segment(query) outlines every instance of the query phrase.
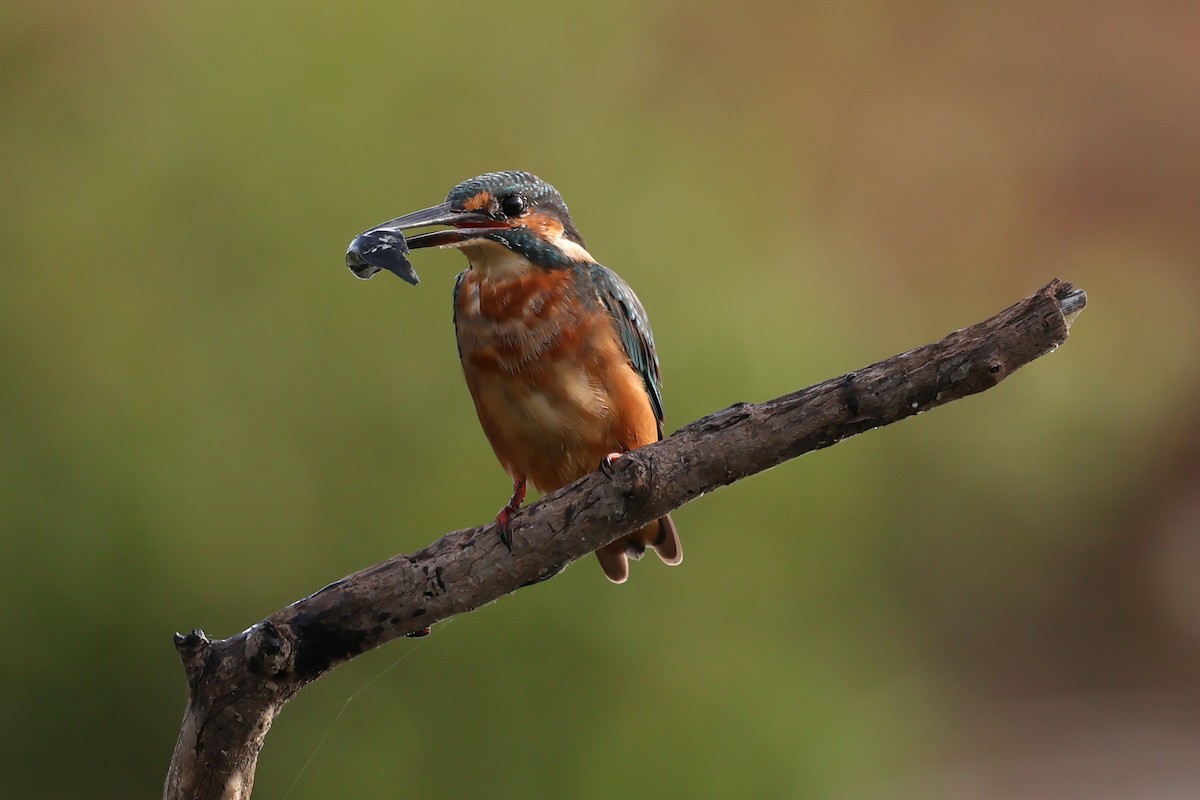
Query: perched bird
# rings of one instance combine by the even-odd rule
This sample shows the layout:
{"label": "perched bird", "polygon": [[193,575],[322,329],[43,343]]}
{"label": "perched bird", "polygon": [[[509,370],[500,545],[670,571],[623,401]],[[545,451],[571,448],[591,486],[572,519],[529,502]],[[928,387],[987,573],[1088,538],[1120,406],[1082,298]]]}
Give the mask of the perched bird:
{"label": "perched bird", "polygon": [[[406,257],[410,249],[435,246],[461,249],[470,265],[455,281],[453,318],[462,368],[482,426],[500,463],[513,480],[513,495],[496,517],[501,536],[511,549],[510,519],[524,500],[528,480],[544,494],[556,490],[624,453],[662,438],[663,410],[660,371],[646,311],[624,280],[590,256],[559,192],[533,174],[517,171],[487,173],[452,188],[444,203],[391,220],[356,237],[347,253],[347,265],[363,279],[384,268],[415,284],[418,279]],[[638,559],[648,546],[669,566],[682,562],[682,549],[672,518],[666,516],[596,552],[606,577],[619,584],[628,578],[628,558]],[[405,238],[403,230],[435,225],[450,227]]]}

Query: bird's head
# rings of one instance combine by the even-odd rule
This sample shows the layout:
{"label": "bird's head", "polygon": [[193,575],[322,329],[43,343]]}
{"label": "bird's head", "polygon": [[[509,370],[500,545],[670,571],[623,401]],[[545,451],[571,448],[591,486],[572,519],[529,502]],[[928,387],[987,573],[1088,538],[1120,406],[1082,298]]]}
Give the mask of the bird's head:
{"label": "bird's head", "polygon": [[[466,181],[453,188],[442,204],[393,219],[366,231],[354,239],[347,252],[347,266],[360,278],[369,278],[383,268],[416,285],[418,277],[405,256],[410,249],[426,247],[448,247],[462,249],[474,268],[503,273],[537,268],[554,269],[592,260],[563,200],[555,188],[530,173],[516,171],[492,172]],[[442,225],[450,227],[405,238],[404,232],[409,229]]]}

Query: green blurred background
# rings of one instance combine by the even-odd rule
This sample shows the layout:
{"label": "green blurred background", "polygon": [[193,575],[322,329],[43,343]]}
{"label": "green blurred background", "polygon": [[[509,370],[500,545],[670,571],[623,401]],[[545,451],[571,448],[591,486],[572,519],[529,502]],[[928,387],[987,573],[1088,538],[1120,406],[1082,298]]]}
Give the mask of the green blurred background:
{"label": "green blurred background", "polygon": [[561,188],[594,254],[635,286],[655,322],[671,428],[739,400],[764,400],[926,342],[998,311],[1058,275],[1088,290],[1091,303],[1066,346],[991,392],[783,466],[689,505],[676,514],[689,558],[679,570],[643,561],[623,588],[609,586],[591,559],[550,582],[361,658],[310,687],[278,718],[259,763],[256,797],[400,797],[1179,797],[1200,794],[1200,432],[1195,403],[1200,381],[1200,7],[1193,3],[785,3],[425,4],[15,3],[0,8],[0,647],[0,797],[130,798],[159,794],[183,709],[185,682],[169,636],[196,626],[226,637],[341,575],[492,517],[510,488],[478,427],[455,355],[448,297],[461,255],[418,253],[423,285],[354,280],[341,263],[347,241],[370,224],[440,201],[455,182],[488,170],[528,168]]}

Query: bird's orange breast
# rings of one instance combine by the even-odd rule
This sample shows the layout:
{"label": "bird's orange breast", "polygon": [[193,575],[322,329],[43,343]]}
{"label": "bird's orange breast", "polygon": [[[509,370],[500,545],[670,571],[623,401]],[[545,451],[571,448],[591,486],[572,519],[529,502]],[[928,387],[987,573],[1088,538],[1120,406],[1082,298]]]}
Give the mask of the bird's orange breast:
{"label": "bird's orange breast", "polygon": [[599,303],[586,301],[574,282],[580,279],[574,271],[533,269],[520,275],[498,277],[472,268],[462,279],[456,296],[455,321],[465,376],[484,430],[500,462],[514,479],[527,476],[542,492],[554,490],[594,470],[604,455],[633,449],[658,439],[657,421],[642,379],[632,366],[607,311]]}

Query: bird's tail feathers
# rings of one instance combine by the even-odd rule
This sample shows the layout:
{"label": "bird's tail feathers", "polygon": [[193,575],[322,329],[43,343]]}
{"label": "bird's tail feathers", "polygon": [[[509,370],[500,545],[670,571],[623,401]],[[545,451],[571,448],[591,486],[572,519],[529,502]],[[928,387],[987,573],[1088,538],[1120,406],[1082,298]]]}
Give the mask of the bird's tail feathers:
{"label": "bird's tail feathers", "polygon": [[649,546],[665,564],[673,566],[680,564],[683,559],[683,552],[677,530],[671,518],[668,514],[637,531],[597,550],[596,555],[606,576],[610,581],[620,584],[627,580],[629,572],[628,560],[638,560]]}

